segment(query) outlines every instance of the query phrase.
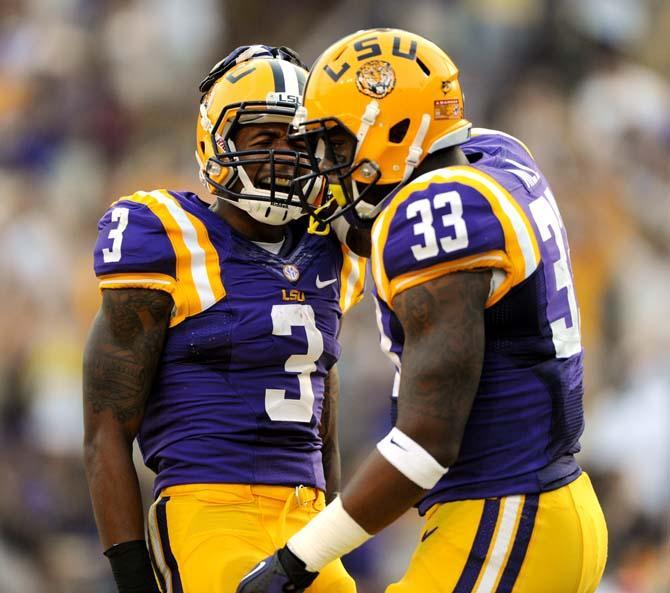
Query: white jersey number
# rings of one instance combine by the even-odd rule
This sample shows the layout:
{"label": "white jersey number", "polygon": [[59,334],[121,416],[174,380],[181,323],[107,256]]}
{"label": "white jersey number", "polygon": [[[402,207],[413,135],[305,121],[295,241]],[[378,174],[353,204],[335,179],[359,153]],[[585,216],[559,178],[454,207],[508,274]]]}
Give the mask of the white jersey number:
{"label": "white jersey number", "polygon": [[568,261],[568,253],[563,234],[563,223],[554,196],[548,188],[543,195],[530,203],[530,210],[539,230],[542,241],[546,242],[553,238],[559,254],[559,258],[553,265],[557,292],[565,288],[567,292],[567,302],[571,325],[567,325],[567,315],[561,317],[550,323],[553,341],[557,358],[567,358],[581,351],[581,345],[579,321],[579,315],[571,273]]}
{"label": "white jersey number", "polygon": [[434,227],[433,210],[438,211],[449,205],[450,212],[442,216],[441,222],[444,227],[453,227],[453,236],[440,237],[439,246],[447,253],[467,247],[469,242],[467,230],[463,216],[463,209],[461,197],[457,191],[450,191],[437,194],[433,198],[432,208],[428,198],[420,199],[408,205],[407,210],[407,216],[408,220],[419,217],[420,221],[413,225],[414,234],[423,237],[423,245],[417,244],[411,246],[412,253],[417,261],[421,261],[431,257],[435,257],[439,252],[438,242],[436,232]]}
{"label": "white jersey number", "polygon": [[111,217],[112,222],[118,222],[117,226],[109,231],[108,238],[113,240],[111,249],[105,248],[102,250],[104,263],[118,262],[121,258],[121,247],[123,239],[123,234],[128,224],[129,209],[125,207],[116,207],[112,210]]}
{"label": "white jersey number", "polygon": [[309,305],[291,304],[273,306],[271,312],[273,327],[273,335],[288,336],[292,334],[292,327],[304,327],[307,339],[307,354],[291,354],[285,364],[285,371],[292,374],[296,372],[299,385],[299,399],[286,399],[286,389],[265,389],[265,410],[272,421],[282,421],[311,422],[315,397],[311,379],[311,375],[316,369],[316,362],[322,354],[324,349],[322,334],[316,326],[313,308]]}

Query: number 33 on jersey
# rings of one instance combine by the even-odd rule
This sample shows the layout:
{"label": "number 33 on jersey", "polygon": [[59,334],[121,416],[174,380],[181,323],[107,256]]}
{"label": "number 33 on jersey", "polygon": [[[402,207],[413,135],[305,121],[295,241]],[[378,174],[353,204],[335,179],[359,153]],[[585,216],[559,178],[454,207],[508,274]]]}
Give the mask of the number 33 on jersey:
{"label": "number 33 on jersey", "polygon": [[480,499],[506,492],[536,492],[551,484],[557,488],[580,472],[572,455],[579,450],[579,438],[583,428],[582,393],[582,362],[578,309],[574,291],[566,233],[551,190],[527,151],[518,141],[501,133],[474,129],[472,139],[460,146],[472,164],[441,169],[420,176],[392,197],[373,226],[372,268],[377,294],[382,345],[400,373],[404,335],[393,310],[393,299],[398,293],[448,273],[484,269],[494,270],[484,316],[486,341],[482,373],[457,462],[418,507],[424,510],[434,503],[461,498]]}
{"label": "number 33 on jersey", "polygon": [[502,161],[502,167],[487,171],[486,167],[453,167],[428,173],[411,184],[410,191],[401,191],[383,212],[374,230],[373,270],[379,296],[389,305],[396,293],[449,272],[490,268],[495,269],[487,308],[497,303],[514,288],[536,273],[542,276],[545,292],[543,306],[546,322],[544,333],[551,338],[558,358],[565,358],[580,352],[579,315],[574,291],[566,233],[552,192],[538,171],[517,161]]}

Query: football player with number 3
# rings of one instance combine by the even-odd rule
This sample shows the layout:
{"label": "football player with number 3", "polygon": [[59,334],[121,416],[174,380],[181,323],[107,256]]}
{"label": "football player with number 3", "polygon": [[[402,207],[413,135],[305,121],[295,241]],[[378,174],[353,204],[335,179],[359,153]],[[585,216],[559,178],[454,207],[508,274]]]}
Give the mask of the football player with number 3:
{"label": "football player with number 3", "polygon": [[[217,198],[211,207],[192,193],[161,190],[134,193],[115,202],[101,220],[94,256],[103,301],[89,336],[84,359],[85,459],[92,501],[105,554],[109,557],[119,593],[232,593],[248,567],[273,550],[317,514],[339,489],[339,458],[336,429],[338,334],[342,312],[361,298],[364,278],[364,260],[343,247],[326,226],[309,224],[300,200],[319,208],[326,194],[326,179],[318,175],[295,187],[294,179],[311,171],[304,143],[287,135],[308,74],[292,49],[245,45],[217,64],[199,87],[203,94],[198,114],[196,155],[204,185]],[[157,474],[149,516],[147,548],[139,486],[132,458],[132,443],[136,436],[146,465]],[[353,581],[338,560],[329,564],[308,590],[314,593],[356,593]]]}
{"label": "football player with number 3", "polygon": [[365,542],[415,504],[426,522],[404,578],[389,586],[386,593],[592,593],[600,581],[607,555],[607,530],[601,509],[588,477],[575,461],[583,426],[582,346],[566,233],[551,189],[528,149],[518,139],[494,130],[472,128],[464,115],[457,68],[443,51],[421,36],[398,30],[362,30],[335,43],[322,54],[313,67],[294,126],[310,152],[315,172],[298,183],[326,174],[341,185],[346,204],[339,212],[350,225],[371,228],[372,263],[382,346],[396,366],[396,422],[336,500],[240,583],[239,593],[298,592],[330,562]]}

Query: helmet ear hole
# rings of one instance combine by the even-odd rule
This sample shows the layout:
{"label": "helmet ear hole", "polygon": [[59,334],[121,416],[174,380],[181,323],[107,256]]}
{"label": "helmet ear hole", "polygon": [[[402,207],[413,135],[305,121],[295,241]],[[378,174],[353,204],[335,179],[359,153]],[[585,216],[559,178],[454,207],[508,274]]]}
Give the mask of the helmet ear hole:
{"label": "helmet ear hole", "polygon": [[396,144],[400,144],[404,139],[406,135],[410,125],[410,118],[405,118],[392,126],[389,130],[389,142]]}
{"label": "helmet ear hole", "polygon": [[205,145],[204,141],[201,140],[199,143],[199,147],[201,154],[204,154],[205,152]]}

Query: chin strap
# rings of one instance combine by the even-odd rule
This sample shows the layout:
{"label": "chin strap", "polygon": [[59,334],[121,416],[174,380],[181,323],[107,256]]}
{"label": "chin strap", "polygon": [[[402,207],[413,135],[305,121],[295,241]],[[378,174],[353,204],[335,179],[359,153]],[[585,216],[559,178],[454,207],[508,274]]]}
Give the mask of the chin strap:
{"label": "chin strap", "polygon": [[414,170],[419,164],[423,150],[422,146],[431,121],[431,115],[423,113],[420,125],[410,147],[405,161],[406,165],[402,181],[404,183],[411,175]]}
{"label": "chin strap", "polygon": [[293,120],[291,122],[290,127],[300,133],[304,132],[304,123],[307,118],[307,109],[303,106],[299,106],[296,110]]}
{"label": "chin strap", "polygon": [[203,129],[207,132],[211,132],[212,128],[213,128],[213,124],[209,118],[207,110],[207,106],[204,102],[201,103],[199,108],[200,118],[200,122]]}
{"label": "chin strap", "polygon": [[379,102],[373,99],[366,107],[361,120],[361,124],[356,135],[357,141],[356,149],[353,160],[355,162],[361,147],[364,141],[370,127],[374,125],[376,120],[380,113]]}

